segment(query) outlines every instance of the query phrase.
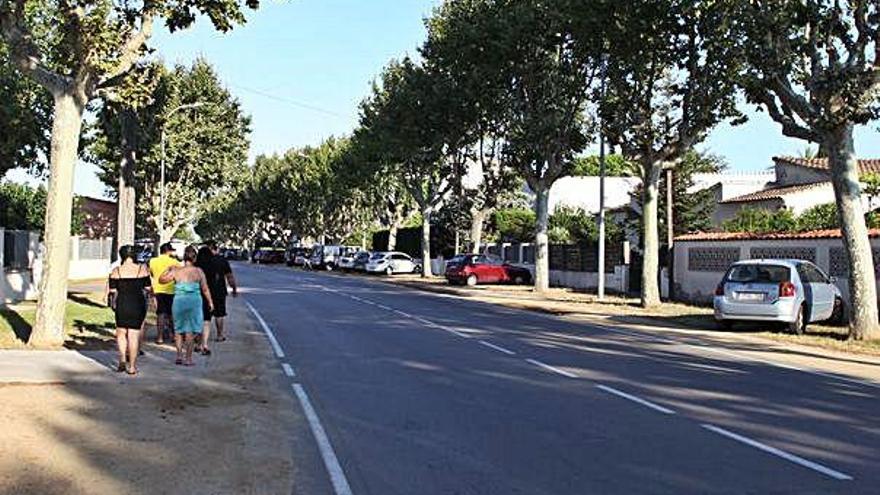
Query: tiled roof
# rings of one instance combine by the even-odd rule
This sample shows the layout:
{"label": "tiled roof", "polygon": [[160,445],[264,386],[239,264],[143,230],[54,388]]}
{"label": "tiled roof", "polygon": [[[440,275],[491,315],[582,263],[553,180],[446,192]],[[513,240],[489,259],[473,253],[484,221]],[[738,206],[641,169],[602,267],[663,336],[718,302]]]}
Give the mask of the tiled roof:
{"label": "tiled roof", "polygon": [[831,181],[824,181],[815,183],[795,185],[766,189],[752,193],[735,197],[720,201],[718,203],[736,203],[758,201],[773,199],[780,199],[787,195],[809,190],[820,187],[831,186]]}
{"label": "tiled roof", "polygon": [[[827,170],[829,167],[827,158],[804,158],[784,156],[773,157],[774,162],[781,162],[787,164],[816,169]],[[860,174],[873,173],[880,173],[880,159],[859,159],[858,162]]]}
{"label": "tiled roof", "polygon": [[[828,230],[818,230],[802,232],[765,233],[739,232],[702,232],[680,235],[673,240],[677,241],[725,241],[748,240],[810,239],[829,239],[840,238],[841,234],[839,229],[832,229]],[[869,229],[869,237],[880,237],[880,229]]]}

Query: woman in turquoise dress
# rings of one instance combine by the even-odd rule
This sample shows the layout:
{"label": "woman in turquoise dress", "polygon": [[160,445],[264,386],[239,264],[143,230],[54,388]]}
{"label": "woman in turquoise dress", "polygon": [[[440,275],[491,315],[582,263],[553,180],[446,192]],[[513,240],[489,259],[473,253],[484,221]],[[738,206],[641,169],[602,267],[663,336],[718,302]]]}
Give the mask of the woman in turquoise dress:
{"label": "woman in turquoise dress", "polygon": [[184,253],[184,265],[179,267],[170,267],[160,278],[160,283],[175,282],[175,292],[172,310],[173,315],[177,353],[176,364],[189,366],[193,365],[192,357],[194,344],[194,336],[202,332],[203,324],[203,300],[213,312],[213,304],[204,272],[199,268],[195,266],[197,251],[193,246],[188,246]]}

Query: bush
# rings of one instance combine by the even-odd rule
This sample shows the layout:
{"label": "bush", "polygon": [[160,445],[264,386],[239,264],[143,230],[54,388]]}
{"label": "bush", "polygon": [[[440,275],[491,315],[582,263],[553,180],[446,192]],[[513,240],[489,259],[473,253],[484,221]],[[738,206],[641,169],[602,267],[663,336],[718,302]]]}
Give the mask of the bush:
{"label": "bush", "polygon": [[775,211],[764,209],[746,207],[738,211],[735,217],[722,223],[722,230],[729,232],[770,233],[781,232],[792,232],[797,230],[798,222],[791,210],[786,209],[782,209]]}
{"label": "bush", "polygon": [[803,231],[833,229],[837,229],[839,226],[836,203],[828,203],[814,206],[806,210],[797,218],[798,226],[798,230]]}
{"label": "bush", "polygon": [[528,209],[520,208],[510,208],[496,211],[493,216],[495,227],[500,238],[501,242],[525,243],[534,241],[536,226],[536,216],[534,212]]}

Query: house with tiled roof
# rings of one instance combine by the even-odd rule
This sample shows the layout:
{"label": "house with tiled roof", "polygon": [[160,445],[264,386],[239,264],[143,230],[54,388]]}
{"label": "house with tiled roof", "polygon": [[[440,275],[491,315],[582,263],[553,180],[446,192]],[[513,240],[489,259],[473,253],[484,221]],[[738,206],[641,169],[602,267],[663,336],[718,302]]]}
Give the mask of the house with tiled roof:
{"label": "house with tiled roof", "polygon": [[[763,209],[773,211],[789,209],[796,215],[816,205],[835,202],[828,161],[824,158],[773,157],[774,164],[775,180],[760,190],[720,200],[713,219],[718,226],[726,220],[734,217],[743,208]],[[880,159],[858,159],[860,174],[880,173]],[[871,207],[867,197],[863,199],[866,210]]]}

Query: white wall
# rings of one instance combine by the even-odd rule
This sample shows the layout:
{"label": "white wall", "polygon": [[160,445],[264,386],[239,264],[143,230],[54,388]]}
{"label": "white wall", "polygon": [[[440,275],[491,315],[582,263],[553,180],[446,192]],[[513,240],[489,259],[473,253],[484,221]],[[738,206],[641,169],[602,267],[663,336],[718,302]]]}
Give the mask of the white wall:
{"label": "white wall", "polygon": [[[836,284],[847,299],[849,294],[847,276],[831,272],[831,249],[843,249],[842,239],[814,239],[804,238],[795,239],[725,241],[715,240],[687,241],[677,240],[674,247],[674,264],[676,299],[689,302],[704,303],[712,302],[714,291],[724,274],[724,271],[694,271],[689,269],[688,250],[695,248],[713,248],[718,247],[739,248],[739,260],[750,259],[752,248],[761,247],[786,248],[815,248],[816,255],[815,262],[825,273],[836,277]],[[880,238],[871,238],[871,245],[875,250],[880,249]]]}

